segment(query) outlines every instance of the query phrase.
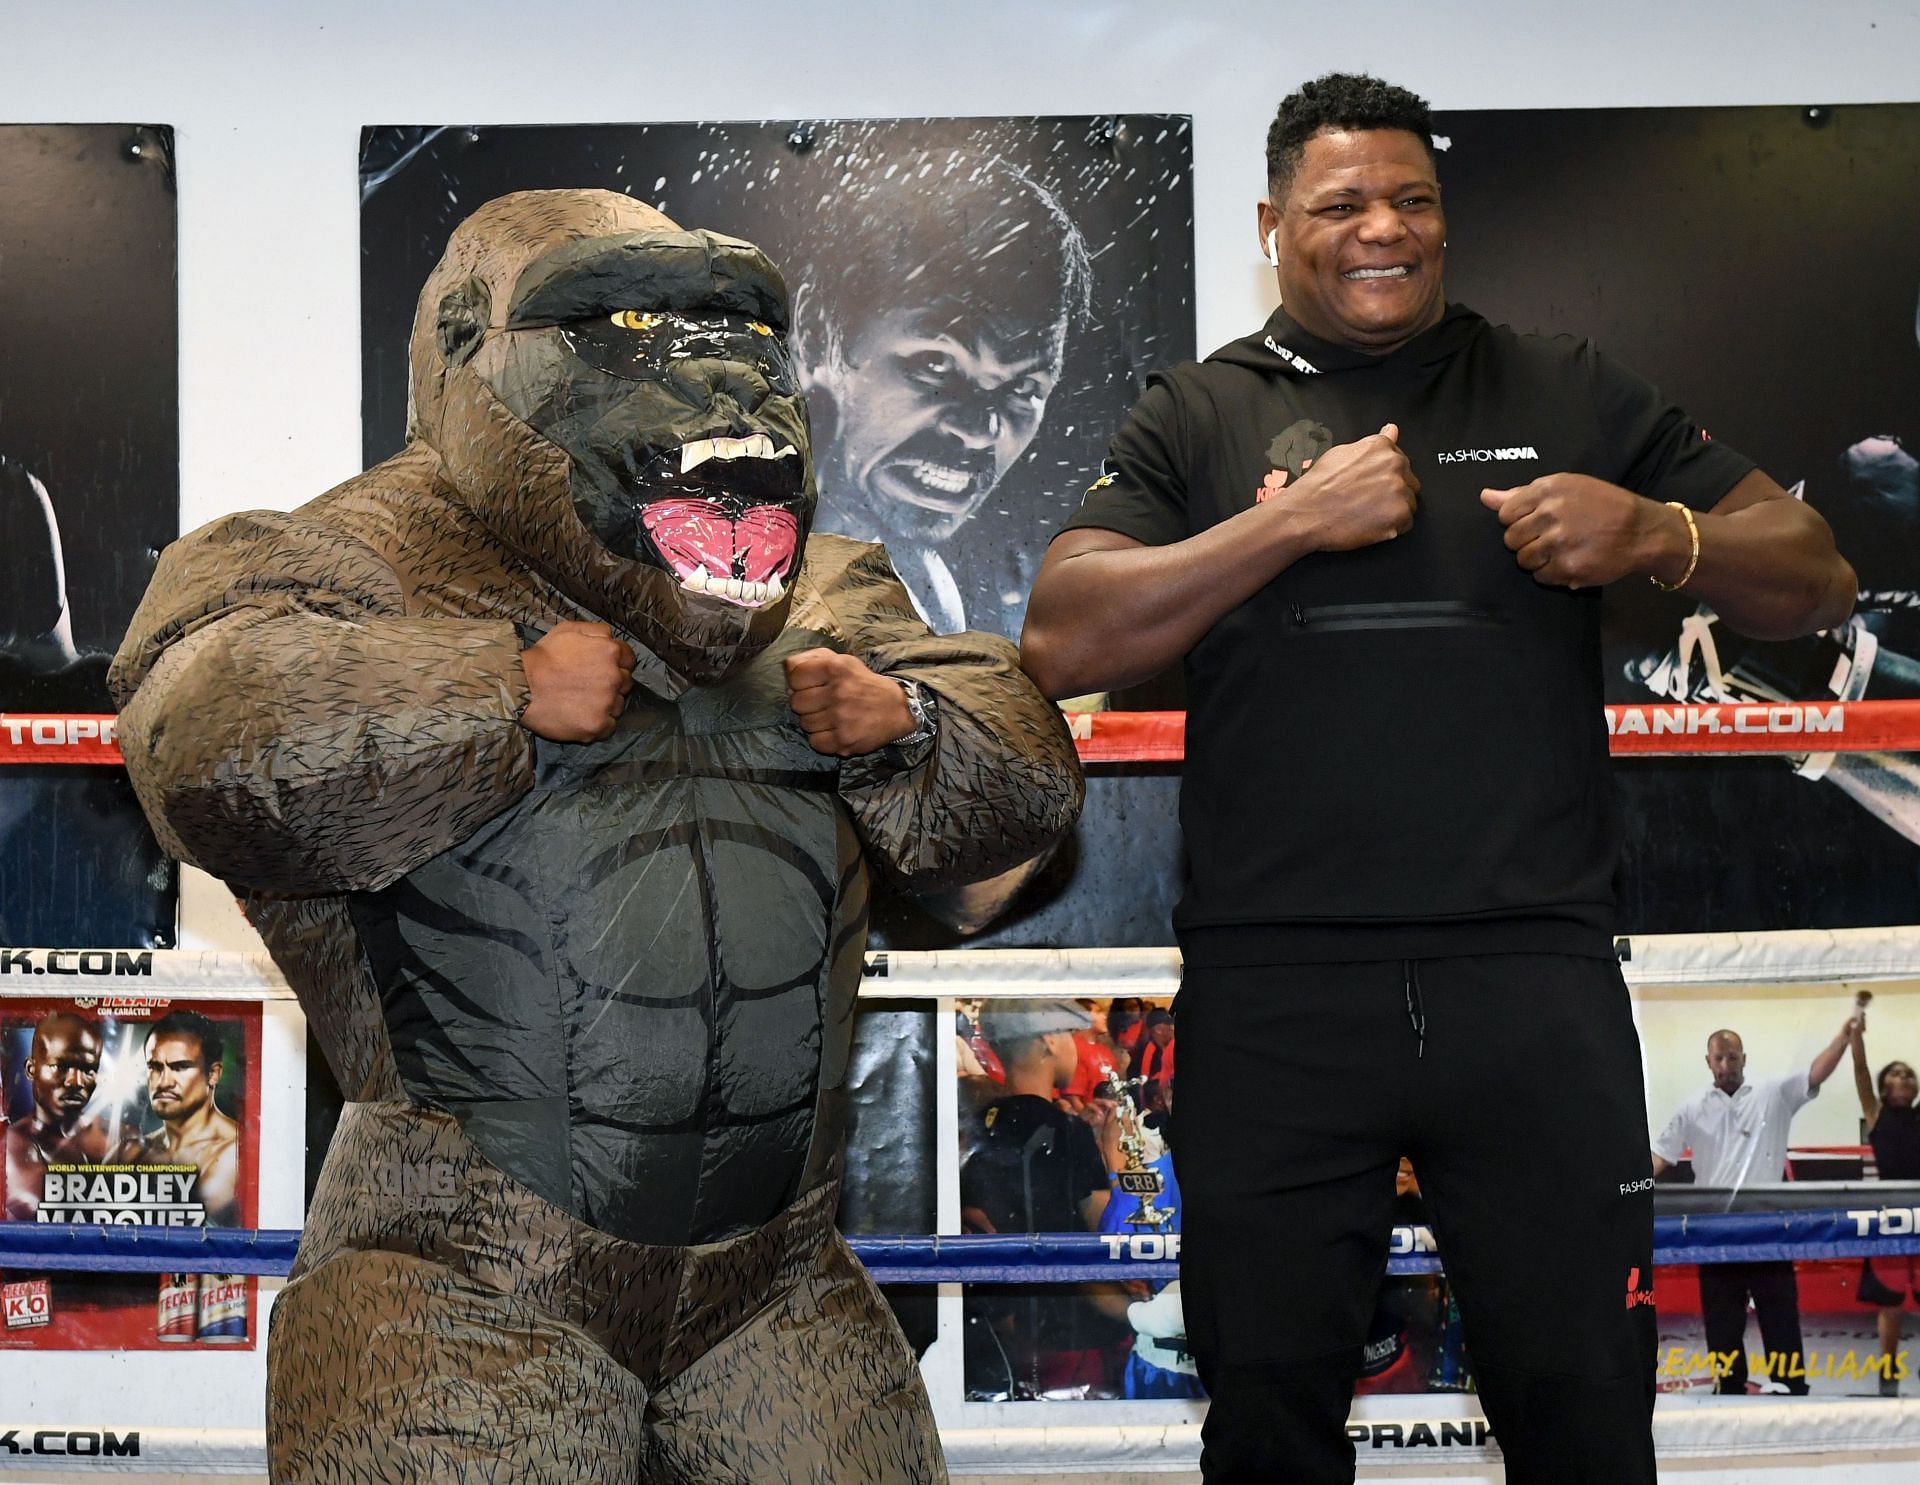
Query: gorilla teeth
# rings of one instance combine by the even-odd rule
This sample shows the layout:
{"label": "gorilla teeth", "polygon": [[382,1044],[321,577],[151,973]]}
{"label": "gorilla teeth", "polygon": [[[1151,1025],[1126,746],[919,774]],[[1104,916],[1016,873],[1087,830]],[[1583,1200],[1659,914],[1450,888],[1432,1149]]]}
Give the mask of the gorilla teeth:
{"label": "gorilla teeth", "polygon": [[711,459],[732,460],[744,458],[761,459],[776,459],[797,454],[797,450],[791,443],[776,449],[770,436],[762,432],[740,437],[723,437],[693,440],[681,445],[681,473],[686,474]]}
{"label": "gorilla teeth", "polygon": [[777,574],[766,582],[755,582],[729,577],[714,576],[702,565],[681,580],[682,587],[689,591],[707,594],[751,606],[760,606],[779,601],[787,591]]}

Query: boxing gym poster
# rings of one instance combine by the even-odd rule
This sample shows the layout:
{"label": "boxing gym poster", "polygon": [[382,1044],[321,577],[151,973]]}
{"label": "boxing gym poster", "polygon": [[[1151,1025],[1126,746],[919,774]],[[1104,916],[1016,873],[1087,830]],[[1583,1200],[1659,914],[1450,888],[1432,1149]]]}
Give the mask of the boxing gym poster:
{"label": "boxing gym poster", "polygon": [[[1185,116],[1136,114],[1074,117],[366,129],[361,147],[364,457],[371,465],[404,443],[408,335],[419,290],[454,226],[485,201],[517,189],[594,186],[627,192],[686,225],[754,240],[783,268],[793,297],[793,345],[813,424],[820,502],[815,528],[883,542],[921,611],[935,630],[981,629],[1016,639],[1043,551],[1097,474],[1110,436],[1154,369],[1193,355],[1192,142]],[[1078,831],[975,943],[993,946],[1166,943],[1179,869],[1174,774],[1164,769],[1102,770]],[[958,943],[957,932],[899,897],[877,893],[874,944],[926,949]],[[1106,705],[1180,705],[1155,693],[1107,700]]]}
{"label": "boxing gym poster", "polygon": [[[1630,580],[1607,590],[1605,658],[1609,702],[1883,699],[1920,695],[1920,545],[1920,240],[1904,226],[1920,190],[1920,105],[1489,111],[1440,115],[1439,173],[1449,221],[1448,286],[1450,296],[1516,328],[1583,335],[1657,385],[1712,436],[1736,447],[1825,516],[1860,579],[1857,618],[1843,631],[1778,645],[1749,642],[1708,619],[1691,599]],[[1867,754],[1645,759],[1616,764],[1626,828],[1622,927],[1641,934],[1920,923],[1920,772],[1913,755]]]}
{"label": "boxing gym poster", "polygon": [[[4,1137],[4,1210],[6,1222],[248,1228],[257,1227],[261,1037],[260,1004],[116,993],[0,999],[0,1137]],[[252,1347],[260,1336],[257,1280],[243,1275],[52,1272],[0,1270],[0,1349],[126,1350]],[[93,951],[67,950],[45,955],[47,972],[57,972],[63,955],[75,961],[66,972],[131,974],[136,954]]]}
{"label": "boxing gym poster", "polygon": [[110,712],[105,671],[162,547],[178,530],[178,418],[175,188],[171,129],[128,125],[0,125],[0,356],[0,533],[9,575],[0,593],[0,944],[152,947],[173,942],[176,869],[159,851],[119,767],[52,762],[63,746],[88,744],[98,723],[67,726],[66,717]]}

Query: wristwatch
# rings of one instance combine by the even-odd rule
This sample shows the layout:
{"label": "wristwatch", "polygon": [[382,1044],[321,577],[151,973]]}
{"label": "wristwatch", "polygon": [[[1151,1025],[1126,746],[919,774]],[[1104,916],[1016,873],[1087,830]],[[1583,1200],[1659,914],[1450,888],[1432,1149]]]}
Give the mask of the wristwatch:
{"label": "wristwatch", "polygon": [[937,735],[937,716],[933,694],[922,683],[902,678],[899,682],[903,689],[908,707],[915,724],[914,730],[895,740],[895,746],[906,747],[929,742]]}

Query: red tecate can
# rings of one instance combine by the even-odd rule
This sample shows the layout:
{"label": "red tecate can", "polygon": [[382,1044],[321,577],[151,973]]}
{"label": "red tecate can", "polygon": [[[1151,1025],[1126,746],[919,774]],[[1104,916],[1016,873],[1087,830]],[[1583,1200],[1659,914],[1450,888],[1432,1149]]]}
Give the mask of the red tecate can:
{"label": "red tecate can", "polygon": [[248,1278],[243,1275],[209,1275],[202,1276],[200,1285],[196,1339],[203,1343],[224,1344],[245,1343],[248,1333]]}
{"label": "red tecate can", "polygon": [[165,1273],[160,1276],[158,1301],[157,1332],[159,1341],[173,1343],[191,1343],[197,1336],[200,1286],[198,1275]]}

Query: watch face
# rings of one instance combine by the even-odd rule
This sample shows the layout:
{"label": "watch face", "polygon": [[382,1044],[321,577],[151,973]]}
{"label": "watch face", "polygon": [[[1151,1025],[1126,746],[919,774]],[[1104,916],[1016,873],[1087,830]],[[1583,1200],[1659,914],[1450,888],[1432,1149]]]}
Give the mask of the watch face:
{"label": "watch face", "polygon": [[932,697],[921,684],[915,681],[903,681],[903,685],[909,709],[915,723],[914,730],[898,741],[904,743],[929,740],[935,734],[935,721]]}

